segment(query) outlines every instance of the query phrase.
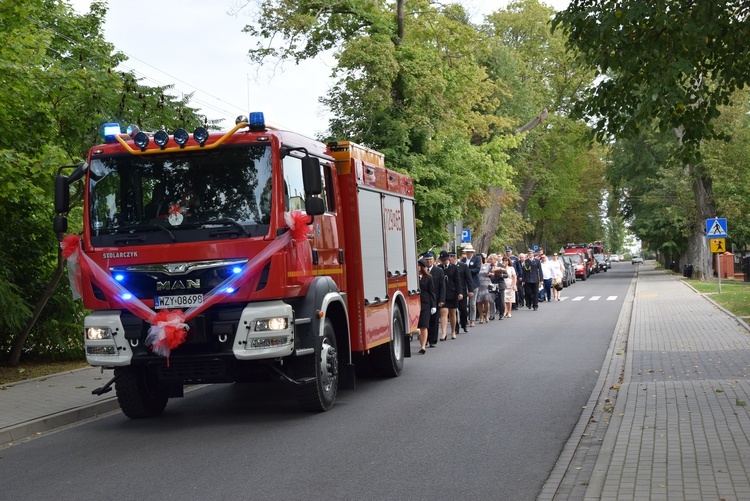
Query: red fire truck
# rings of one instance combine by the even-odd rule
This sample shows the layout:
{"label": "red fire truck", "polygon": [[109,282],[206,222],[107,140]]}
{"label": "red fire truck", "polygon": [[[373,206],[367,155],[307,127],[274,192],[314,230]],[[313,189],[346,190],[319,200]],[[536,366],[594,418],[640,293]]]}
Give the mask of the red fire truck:
{"label": "red fire truck", "polygon": [[585,281],[590,276],[596,272],[595,262],[592,249],[589,244],[584,243],[578,244],[570,243],[565,245],[563,250],[564,254],[576,255],[581,254],[584,268],[581,278]]}
{"label": "red fire truck", "polygon": [[350,142],[324,144],[292,132],[266,127],[262,113],[253,113],[227,132],[211,132],[199,126],[192,135],[183,129],[152,134],[112,124],[105,127],[105,143],[91,148],[86,164],[77,167],[69,177],[57,175],[55,231],[61,236],[66,232],[70,184],[85,179],[83,233],[62,239],[73,290],[91,312],[84,320],[84,344],[89,364],[114,369],[114,378],[94,393],[103,394],[114,385],[121,410],[131,418],[159,416],[170,397],[183,396],[183,385],[282,379],[294,385],[301,408],[322,411],[332,408],[339,388],[354,388],[355,372],[398,377],[410,352],[409,340],[417,328],[420,307],[414,215],[414,190],[410,177],[385,168],[383,154]]}

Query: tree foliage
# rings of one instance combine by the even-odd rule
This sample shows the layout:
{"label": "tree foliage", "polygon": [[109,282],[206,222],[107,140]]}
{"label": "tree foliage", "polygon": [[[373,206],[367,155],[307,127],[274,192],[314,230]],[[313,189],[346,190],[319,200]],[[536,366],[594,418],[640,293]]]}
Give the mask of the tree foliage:
{"label": "tree foliage", "polygon": [[[0,2],[0,104],[0,218],[0,238],[4,243],[0,252],[0,348],[4,354],[14,342],[23,342],[25,355],[80,357],[80,323],[83,309],[72,300],[67,284],[58,288],[48,300],[42,296],[58,266],[58,245],[51,228],[53,216],[53,181],[59,166],[83,161],[89,147],[99,142],[100,126],[107,122],[140,122],[147,128],[197,125],[207,121],[188,106],[188,98],[177,99],[167,94],[168,87],[150,88],[143,86],[131,75],[118,72],[114,69],[125,57],[104,39],[102,25],[107,10],[102,2],[93,2],[88,13],[81,15],[74,13],[69,5],[59,0],[31,0],[24,2]],[[27,329],[33,309],[44,300],[46,307],[27,340],[19,337]],[[80,230],[80,208],[75,208],[71,215],[71,231]]]}
{"label": "tree foliage", "polygon": [[497,95],[498,106],[494,113],[508,118],[515,126],[519,126],[545,109],[552,110],[549,118],[527,134],[519,148],[514,151],[509,161],[513,169],[512,185],[504,211],[517,210],[525,222],[521,227],[513,222],[514,216],[502,217],[499,239],[500,246],[514,243],[524,248],[534,244],[546,244],[548,249],[573,241],[589,241],[603,238],[599,207],[604,187],[602,152],[599,146],[592,147],[586,139],[588,128],[585,124],[571,120],[567,115],[572,102],[577,101],[583,89],[593,81],[593,71],[574,64],[574,57],[566,51],[563,34],[551,32],[550,23],[554,10],[534,0],[520,0],[490,15],[482,28],[487,49],[483,58],[483,64],[501,93]]}
{"label": "tree foliage", "polygon": [[593,120],[600,139],[606,134],[613,134],[619,137],[636,136],[654,123],[657,130],[663,132],[681,131],[682,147],[676,154],[683,160],[693,162],[699,158],[701,141],[726,137],[714,126],[721,106],[728,104],[733,93],[750,82],[750,50],[747,43],[747,35],[750,31],[750,3],[744,0],[726,0],[718,3],[688,0],[661,0],[645,2],[637,0],[572,0],[567,9],[556,16],[554,24],[568,36],[568,46],[579,52],[586,64],[596,69],[600,80],[587,97],[575,107],[579,115]]}

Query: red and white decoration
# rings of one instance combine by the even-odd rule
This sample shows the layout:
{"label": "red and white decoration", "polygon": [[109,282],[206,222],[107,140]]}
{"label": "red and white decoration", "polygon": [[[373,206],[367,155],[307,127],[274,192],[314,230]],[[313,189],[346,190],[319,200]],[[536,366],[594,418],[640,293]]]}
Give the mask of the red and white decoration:
{"label": "red and white decoration", "polygon": [[185,341],[188,329],[187,322],[257,275],[274,255],[293,242],[297,259],[297,271],[310,276],[312,269],[312,263],[310,246],[307,236],[310,230],[308,223],[309,216],[299,210],[284,214],[285,221],[291,230],[273,241],[262,251],[244,265],[239,273],[232,275],[204,296],[203,304],[184,311],[178,310],[163,310],[156,312],[130,293],[81,250],[80,236],[68,235],[61,241],[62,255],[67,260],[71,288],[76,299],[81,296],[84,275],[102,289],[111,305],[126,309],[151,325],[146,341],[154,353],[169,358],[170,352]]}

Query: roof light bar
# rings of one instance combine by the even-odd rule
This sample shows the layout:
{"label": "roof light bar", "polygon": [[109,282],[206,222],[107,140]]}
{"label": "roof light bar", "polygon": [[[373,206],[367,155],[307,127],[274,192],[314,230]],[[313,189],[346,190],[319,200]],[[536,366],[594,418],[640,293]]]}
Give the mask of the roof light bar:
{"label": "roof light bar", "polygon": [[200,146],[203,147],[209,136],[208,130],[200,126],[194,129],[193,136],[194,140],[199,143]]}
{"label": "roof light bar", "polygon": [[154,135],[154,142],[162,149],[164,149],[169,140],[169,136],[166,131],[162,130],[158,130]]}
{"label": "roof light bar", "polygon": [[173,137],[175,141],[182,149],[185,145],[189,139],[189,135],[187,131],[183,128],[179,128],[174,131]]}

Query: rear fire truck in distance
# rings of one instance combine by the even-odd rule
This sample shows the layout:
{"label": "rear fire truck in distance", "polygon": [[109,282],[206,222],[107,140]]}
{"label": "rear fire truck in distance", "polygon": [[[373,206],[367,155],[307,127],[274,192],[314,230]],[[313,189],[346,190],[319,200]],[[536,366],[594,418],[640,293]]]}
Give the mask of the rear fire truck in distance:
{"label": "rear fire truck in distance", "polygon": [[114,370],[114,378],[94,393],[105,393],[114,385],[121,410],[132,419],[160,415],[170,397],[182,397],[184,384],[284,380],[294,385],[301,408],[320,411],[331,409],[339,388],[354,388],[355,372],[398,377],[410,352],[408,340],[417,327],[420,306],[414,215],[414,190],[410,177],[385,168],[383,154],[350,142],[321,143],[295,133],[266,127],[262,113],[253,113],[228,132],[209,132],[199,126],[192,135],[183,129],[151,134],[135,130],[124,135],[117,124],[110,125],[104,144],[91,148],[86,163],[77,167],[70,176],[57,175],[55,232],[66,233],[70,184],[83,178],[85,184],[83,233],[63,239],[72,286],[91,312],[84,320],[84,340],[88,363]]}

